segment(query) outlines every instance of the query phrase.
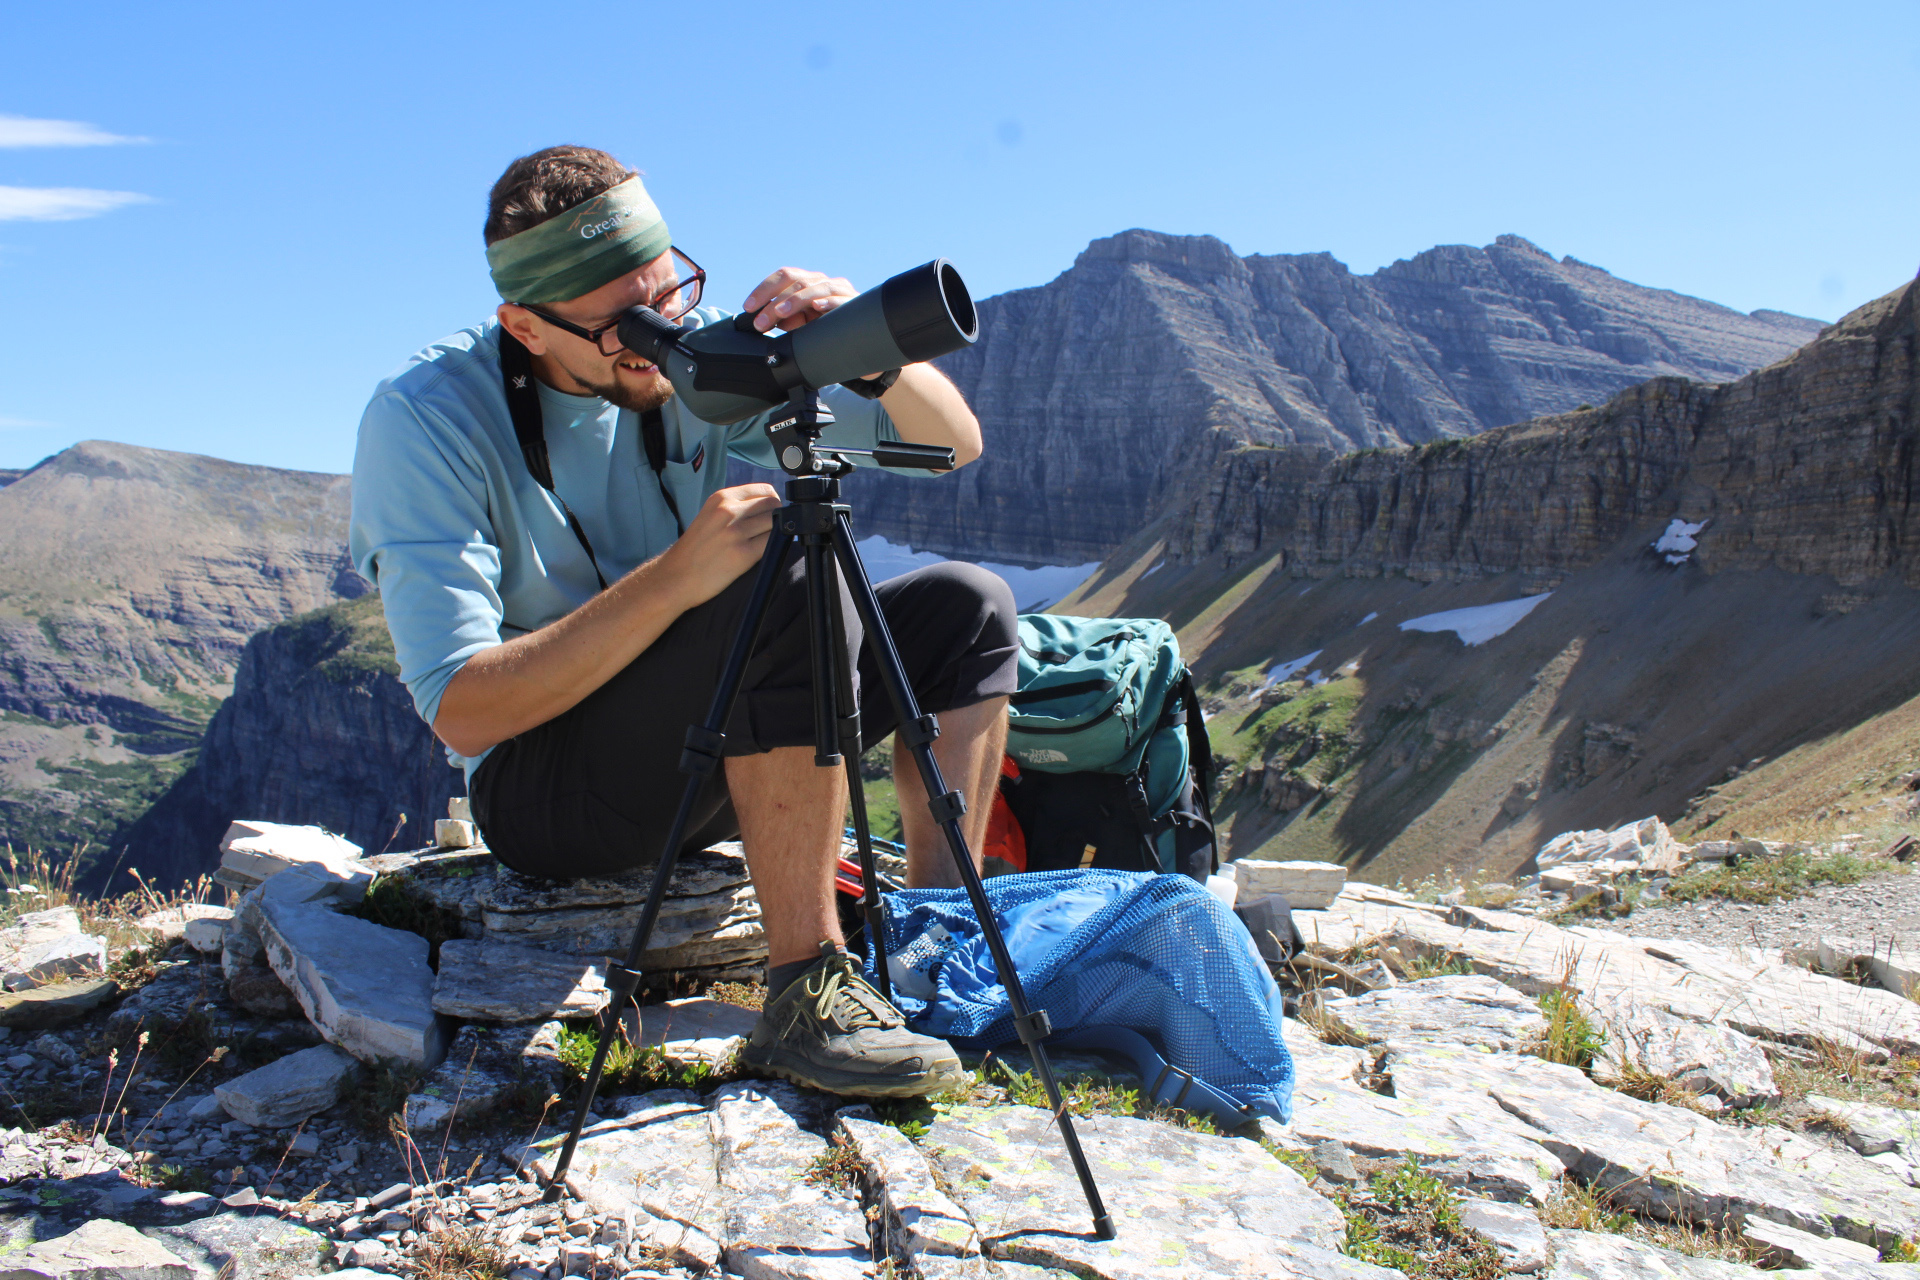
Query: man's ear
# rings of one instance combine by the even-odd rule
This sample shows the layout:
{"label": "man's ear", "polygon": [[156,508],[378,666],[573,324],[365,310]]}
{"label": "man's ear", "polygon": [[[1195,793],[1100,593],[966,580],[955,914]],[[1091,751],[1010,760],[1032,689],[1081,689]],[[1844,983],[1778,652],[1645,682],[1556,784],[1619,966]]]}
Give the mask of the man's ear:
{"label": "man's ear", "polygon": [[532,355],[546,355],[543,327],[536,323],[537,318],[523,307],[509,303],[501,303],[496,310],[497,320],[503,328],[526,347]]}

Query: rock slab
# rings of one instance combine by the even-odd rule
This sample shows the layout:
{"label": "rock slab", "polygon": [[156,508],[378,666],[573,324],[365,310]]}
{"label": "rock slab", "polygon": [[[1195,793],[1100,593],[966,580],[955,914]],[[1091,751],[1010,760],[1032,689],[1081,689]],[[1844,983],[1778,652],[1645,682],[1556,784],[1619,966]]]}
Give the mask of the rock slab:
{"label": "rock slab", "polygon": [[1479,1199],[1466,1199],[1459,1205],[1462,1225],[1486,1238],[1494,1245],[1508,1271],[1518,1274],[1532,1274],[1544,1269],[1548,1261],[1547,1238],[1537,1213],[1527,1206]]}
{"label": "rock slab", "polygon": [[321,828],[249,820],[233,822],[220,842],[221,863],[213,878],[223,885],[245,891],[296,865],[316,865],[345,875],[356,882],[362,895],[372,880],[371,872],[356,866],[361,854],[360,846]]}
{"label": "rock slab", "polygon": [[214,1094],[229,1116],[257,1128],[283,1128],[292,1126],[335,1104],[345,1093],[359,1073],[359,1062],[328,1044],[296,1052],[214,1088]]}
{"label": "rock slab", "polygon": [[77,912],[70,905],[22,915],[16,924],[0,930],[0,988],[14,992],[55,980],[104,972],[107,960],[106,940],[84,934]]}
{"label": "rock slab", "polygon": [[35,1029],[59,1026],[74,1022],[116,995],[119,989],[115,983],[105,978],[78,978],[53,983],[28,990],[0,995],[0,1028]]}
{"label": "rock slab", "polygon": [[1451,975],[1424,979],[1357,997],[1322,995],[1321,1010],[1349,1033],[1367,1042],[1434,1043],[1482,1046],[1494,1050],[1517,1050],[1528,1041],[1544,1033],[1547,1025],[1535,999],[1494,979],[1478,975]]}
{"label": "rock slab", "polygon": [[458,939],[442,943],[431,1007],[441,1015],[500,1023],[515,1023],[596,1016],[611,1001],[602,966],[584,959],[493,940],[477,941]]}
{"label": "rock slab", "polygon": [[1271,893],[1284,896],[1292,910],[1321,910],[1331,905],[1346,883],[1347,870],[1342,864],[1307,861],[1275,861],[1244,859],[1223,866],[1223,872],[1230,870],[1238,887],[1238,899],[1251,900]]}
{"label": "rock slab", "polygon": [[194,1268],[160,1244],[127,1225],[107,1219],[96,1219],[61,1237],[31,1245],[21,1254],[0,1259],[0,1280],[193,1280]]}

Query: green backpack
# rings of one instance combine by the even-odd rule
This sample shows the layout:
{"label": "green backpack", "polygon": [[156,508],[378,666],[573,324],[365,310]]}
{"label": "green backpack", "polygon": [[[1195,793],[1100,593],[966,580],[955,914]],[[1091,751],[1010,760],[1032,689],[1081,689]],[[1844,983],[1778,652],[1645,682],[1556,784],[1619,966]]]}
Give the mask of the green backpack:
{"label": "green backpack", "polygon": [[1011,700],[1007,753],[1020,767],[1020,777],[1003,780],[1002,793],[1024,836],[1029,871],[1091,866],[1188,874],[1202,881],[1218,867],[1210,802],[1211,752],[1195,692],[1171,626],[1159,619],[1094,619],[1032,614],[1020,616],[1019,688]]}

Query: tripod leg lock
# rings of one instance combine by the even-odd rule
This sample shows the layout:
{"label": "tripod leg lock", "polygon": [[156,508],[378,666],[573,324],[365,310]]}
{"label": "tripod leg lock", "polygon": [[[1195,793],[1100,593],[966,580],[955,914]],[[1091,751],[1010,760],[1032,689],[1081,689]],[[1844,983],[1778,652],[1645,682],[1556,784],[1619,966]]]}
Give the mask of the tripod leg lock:
{"label": "tripod leg lock", "polygon": [[689,727],[685,736],[684,746],[679,765],[681,772],[704,777],[711,774],[722,758],[726,737],[724,733],[696,725]]}
{"label": "tripod leg lock", "polygon": [[937,739],[940,733],[937,718],[929,713],[907,723],[901,724],[896,731],[904,743],[910,748],[930,744]]}
{"label": "tripod leg lock", "polygon": [[928,806],[936,824],[943,824],[950,821],[956,821],[968,811],[964,796],[959,791],[950,791],[929,801]]}
{"label": "tripod leg lock", "polygon": [[1035,1009],[1023,1017],[1015,1017],[1014,1023],[1019,1039],[1030,1048],[1044,1040],[1051,1032],[1051,1023],[1045,1010]]}

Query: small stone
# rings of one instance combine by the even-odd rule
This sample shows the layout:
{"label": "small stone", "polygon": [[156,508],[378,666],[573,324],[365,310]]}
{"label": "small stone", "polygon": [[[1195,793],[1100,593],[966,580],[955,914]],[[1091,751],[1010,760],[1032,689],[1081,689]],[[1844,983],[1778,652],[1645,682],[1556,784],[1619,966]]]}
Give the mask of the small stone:
{"label": "small stone", "polygon": [[228,922],[232,919],[233,913],[230,909],[218,907],[208,907],[207,913],[188,920],[183,927],[183,938],[199,954],[219,954],[222,950]]}
{"label": "small stone", "polygon": [[1544,1269],[1547,1263],[1547,1242],[1545,1232],[1536,1212],[1528,1206],[1478,1199],[1464,1199],[1459,1207],[1462,1225],[1488,1239],[1499,1252],[1504,1265],[1513,1273],[1530,1274]]}
{"label": "small stone", "polygon": [[69,1234],[32,1245],[22,1253],[8,1255],[0,1274],[13,1280],[193,1280],[193,1268],[169,1250],[128,1225],[102,1218],[88,1222]]}
{"label": "small stone", "polygon": [[381,1261],[389,1255],[390,1251],[384,1243],[376,1240],[353,1242],[341,1256],[342,1261],[349,1267],[368,1267]]}
{"label": "small stone", "polygon": [[78,1062],[78,1053],[69,1045],[49,1033],[44,1033],[27,1044],[26,1048],[29,1052],[50,1060],[64,1067],[72,1067]]}
{"label": "small stone", "polygon": [[30,1054],[21,1053],[12,1055],[5,1060],[5,1064],[11,1071],[20,1072],[30,1070],[36,1063],[35,1057]]}
{"label": "small stone", "polygon": [[367,1199],[367,1209],[383,1209],[406,1200],[410,1196],[412,1188],[409,1183],[395,1183],[373,1196]]}
{"label": "small stone", "polygon": [[304,1130],[293,1138],[288,1149],[291,1154],[302,1156],[316,1156],[320,1150],[320,1139],[318,1134],[310,1130]]}
{"label": "small stone", "polygon": [[225,1110],[215,1095],[209,1094],[193,1102],[188,1112],[189,1118],[197,1122],[209,1121],[226,1114]]}
{"label": "small stone", "polygon": [[1238,897],[1244,900],[1271,894],[1283,896],[1293,910],[1315,910],[1330,907],[1346,883],[1348,869],[1341,864],[1309,861],[1275,861],[1242,859],[1222,867],[1223,873],[1231,870],[1238,888]]}
{"label": "small stone", "polygon": [[472,818],[470,798],[465,796],[449,797],[448,806],[448,817],[454,820],[471,822]]}
{"label": "small stone", "polygon": [[478,842],[477,828],[471,821],[450,818],[435,820],[435,845],[441,849],[462,849],[471,847]]}
{"label": "small stone", "polygon": [[0,994],[0,1028],[38,1029],[66,1025],[79,1019],[117,994],[119,987],[107,978],[76,978],[61,981],[19,992]]}
{"label": "small stone", "polygon": [[1318,1174],[1331,1182],[1350,1185],[1360,1182],[1361,1178],[1345,1145],[1336,1140],[1329,1140],[1316,1145],[1312,1151],[1312,1159]]}
{"label": "small stone", "polygon": [[266,1128],[290,1127],[335,1104],[358,1074],[359,1066],[350,1056],[330,1046],[318,1046],[297,1052],[215,1088],[215,1095],[226,1112],[245,1124]]}

